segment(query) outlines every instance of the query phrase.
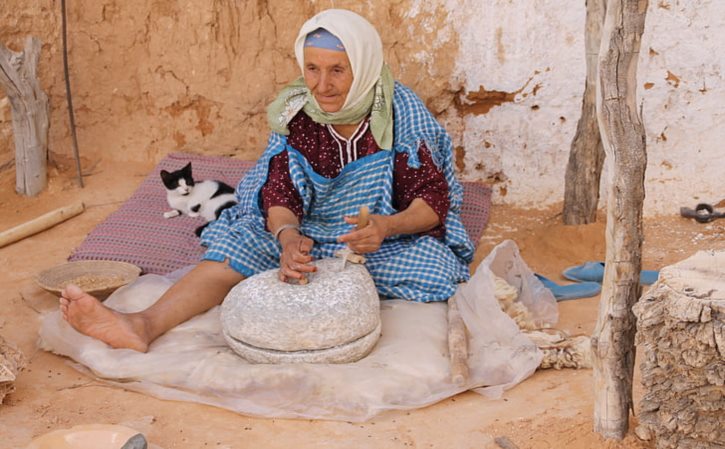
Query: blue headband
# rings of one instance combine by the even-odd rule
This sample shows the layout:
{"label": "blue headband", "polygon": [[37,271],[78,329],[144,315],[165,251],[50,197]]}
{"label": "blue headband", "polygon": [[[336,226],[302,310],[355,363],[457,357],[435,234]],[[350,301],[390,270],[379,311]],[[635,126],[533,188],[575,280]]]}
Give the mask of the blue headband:
{"label": "blue headband", "polygon": [[304,43],[304,47],[312,47],[344,52],[345,48],[342,42],[334,35],[322,27],[317,29],[307,34]]}

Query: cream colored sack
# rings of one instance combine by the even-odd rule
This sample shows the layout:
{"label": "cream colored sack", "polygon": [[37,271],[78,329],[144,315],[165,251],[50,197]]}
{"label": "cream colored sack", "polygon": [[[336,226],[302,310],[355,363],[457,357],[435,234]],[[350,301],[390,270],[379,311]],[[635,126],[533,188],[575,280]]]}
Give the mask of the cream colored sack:
{"label": "cream colored sack", "polygon": [[[516,287],[535,320],[552,326],[556,319],[556,304],[551,293],[542,286],[522,260],[514,243],[507,241],[498,246],[479,266],[469,282],[461,286],[456,294],[460,312],[469,332],[469,383],[461,387],[450,382],[447,337],[447,305],[443,303],[414,303],[401,300],[381,300],[382,336],[368,356],[355,363],[331,365],[294,364],[284,365],[250,364],[233,352],[227,345],[222,334],[219,306],[192,319],[163,335],[152,344],[148,353],[111,349],[105,344],[77,333],[55,312],[46,314],[41,325],[41,344],[44,349],[70,357],[107,382],[161,398],[204,403],[255,416],[364,421],[385,410],[423,407],[469,389],[494,398],[532,374],[540,364],[543,355],[502,310],[494,296],[494,273]],[[105,303],[112,308],[127,312],[141,310],[154,302],[182,273],[167,277],[147,275],[114,293]]]}

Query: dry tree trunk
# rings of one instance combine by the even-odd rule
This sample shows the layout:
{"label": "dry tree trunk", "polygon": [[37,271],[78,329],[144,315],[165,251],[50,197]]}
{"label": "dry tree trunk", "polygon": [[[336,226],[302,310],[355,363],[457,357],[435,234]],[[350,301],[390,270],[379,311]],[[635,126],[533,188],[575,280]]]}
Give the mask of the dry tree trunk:
{"label": "dry tree trunk", "polygon": [[607,252],[603,286],[598,319],[592,340],[595,394],[594,429],[606,438],[622,439],[628,430],[629,411],[632,407],[632,382],[635,354],[634,340],[635,330],[635,318],[631,310],[640,293],[639,277],[641,268],[642,214],[646,160],[645,133],[636,105],[636,70],[648,0],[608,0],[599,65],[598,101],[597,110],[602,139],[608,161],[613,165],[607,207],[606,244]]}
{"label": "dry tree trunk", "polygon": [[574,139],[572,143],[566,172],[563,214],[563,222],[567,225],[585,224],[595,222],[599,195],[600,178],[605,155],[600,136],[596,113],[596,84],[599,52],[602,30],[606,9],[606,0],[586,0],[586,15],[585,38],[586,64],[587,70],[581,114]]}
{"label": "dry tree trunk", "polygon": [[640,367],[643,394],[639,404],[640,414],[637,435],[646,438],[655,438],[657,449],[725,449],[725,330],[725,251],[699,251],[685,260],[662,269],[657,283],[638,301],[633,310],[637,318],[637,330],[636,343],[645,350]]}
{"label": "dry tree trunk", "polygon": [[48,115],[48,96],[41,90],[37,77],[37,67],[41,46],[40,41],[34,37],[27,37],[24,51],[17,53],[13,52],[0,44],[0,85],[6,92],[11,105],[16,154],[16,192],[33,197],[45,188],[47,181],[47,144],[49,120]]}

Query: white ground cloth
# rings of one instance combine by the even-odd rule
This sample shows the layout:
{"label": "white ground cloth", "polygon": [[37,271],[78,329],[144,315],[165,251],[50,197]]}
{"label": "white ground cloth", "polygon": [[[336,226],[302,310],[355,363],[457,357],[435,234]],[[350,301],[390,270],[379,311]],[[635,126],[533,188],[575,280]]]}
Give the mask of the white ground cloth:
{"label": "white ground cloth", "polygon": [[[117,349],[75,332],[56,311],[44,315],[40,332],[42,348],[72,358],[106,381],[160,398],[204,403],[255,416],[326,419],[364,421],[384,410],[422,407],[469,389],[494,397],[533,374],[543,355],[500,308],[494,296],[492,272],[519,289],[519,298],[542,324],[554,324],[557,318],[556,302],[521,259],[515,244],[510,240],[501,244],[482,262],[469,282],[458,289],[458,305],[469,332],[469,357],[470,377],[467,385],[461,388],[450,382],[447,342],[447,308],[445,303],[423,304],[398,300],[382,301],[383,335],[370,355],[356,363],[337,365],[251,365],[229,349],[222,336],[218,307],[179,326],[156,340],[146,354]],[[104,304],[121,311],[137,311],[154,302],[179,276],[147,275],[114,293]]]}

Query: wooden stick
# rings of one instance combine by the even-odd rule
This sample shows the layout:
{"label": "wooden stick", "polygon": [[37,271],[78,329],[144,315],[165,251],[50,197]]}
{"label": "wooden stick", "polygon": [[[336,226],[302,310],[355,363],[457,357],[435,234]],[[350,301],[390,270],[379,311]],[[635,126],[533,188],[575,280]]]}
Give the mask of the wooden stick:
{"label": "wooden stick", "polygon": [[69,75],[68,59],[67,40],[67,25],[66,0],[61,0],[62,26],[62,39],[63,61],[66,95],[69,117],[69,122],[72,140],[73,152],[76,164],[77,177],[80,187],[84,188],[78,145],[75,120]]}
{"label": "wooden stick", "polygon": [[459,386],[464,386],[468,380],[469,372],[467,363],[468,351],[466,329],[458,308],[455,295],[448,300],[448,340],[450,364],[451,376],[451,381]]}
{"label": "wooden stick", "polygon": [[368,225],[369,221],[369,209],[367,206],[363,206],[359,208],[358,223],[356,229],[359,230],[364,228]]}
{"label": "wooden stick", "polygon": [[85,207],[82,201],[68,206],[59,208],[0,233],[0,248],[47,229],[57,224],[67,220],[83,212]]}
{"label": "wooden stick", "polygon": [[606,260],[598,318],[592,337],[594,396],[594,430],[606,438],[623,440],[628,430],[630,409],[633,409],[633,374],[635,366],[635,345],[636,319],[631,310],[641,294],[640,279],[643,234],[642,223],[646,161],[646,132],[638,111],[636,74],[647,9],[647,0],[608,0],[606,17],[599,58],[599,69],[597,114],[607,159],[613,161],[609,188],[606,227]]}
{"label": "wooden stick", "polygon": [[41,49],[41,43],[38,38],[28,37],[23,51],[15,53],[0,44],[0,86],[6,93],[10,100],[15,144],[16,192],[29,196],[35,196],[47,186],[47,171],[49,114],[48,97],[42,89],[36,73]]}
{"label": "wooden stick", "polygon": [[348,247],[343,249],[339,250],[335,253],[335,257],[345,258],[347,262],[358,264],[362,264],[366,263],[366,258],[362,255],[355,253],[351,252]]}

